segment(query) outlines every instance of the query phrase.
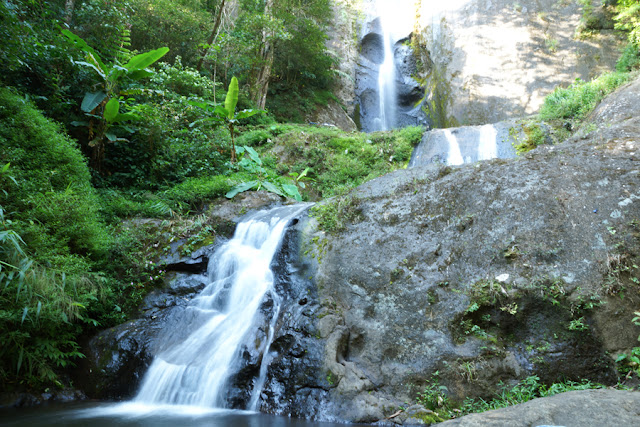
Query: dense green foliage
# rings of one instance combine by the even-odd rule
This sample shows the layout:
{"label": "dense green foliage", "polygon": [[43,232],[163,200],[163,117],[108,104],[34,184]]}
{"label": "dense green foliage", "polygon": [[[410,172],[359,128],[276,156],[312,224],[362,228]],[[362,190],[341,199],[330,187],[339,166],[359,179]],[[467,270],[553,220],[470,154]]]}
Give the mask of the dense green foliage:
{"label": "dense green foliage", "polygon": [[539,113],[541,119],[545,120],[568,119],[583,120],[605,96],[621,85],[629,80],[630,75],[626,73],[606,73],[589,82],[585,82],[579,79],[568,88],[556,88],[553,93],[546,97]]}
{"label": "dense green foliage", "polygon": [[61,134],[58,127],[46,119],[25,100],[7,89],[0,88],[0,161],[7,170],[0,178],[3,190],[0,194],[0,251],[3,263],[0,268],[0,378],[6,385],[21,379],[28,384],[38,384],[43,381],[57,381],[54,368],[66,366],[79,355],[77,337],[81,329],[77,323],[96,324],[88,317],[87,307],[96,301],[104,280],[91,272],[90,264],[105,256],[110,239],[105,226],[99,221],[97,200],[90,182],[90,174],[85,160],[72,141]]}

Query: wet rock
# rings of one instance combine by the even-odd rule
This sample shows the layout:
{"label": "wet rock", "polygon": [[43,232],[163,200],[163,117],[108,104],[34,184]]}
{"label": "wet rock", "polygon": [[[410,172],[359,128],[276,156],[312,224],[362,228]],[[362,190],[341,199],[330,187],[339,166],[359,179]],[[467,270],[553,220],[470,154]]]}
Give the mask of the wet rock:
{"label": "wet rock", "polygon": [[564,393],[550,397],[536,399],[512,407],[484,412],[479,414],[473,414],[438,424],[443,427],[463,426],[468,427],[495,427],[508,425],[516,427],[543,426],[589,426],[593,425],[630,427],[640,425],[640,415],[637,409],[640,405],[640,393],[616,390],[584,390]]}

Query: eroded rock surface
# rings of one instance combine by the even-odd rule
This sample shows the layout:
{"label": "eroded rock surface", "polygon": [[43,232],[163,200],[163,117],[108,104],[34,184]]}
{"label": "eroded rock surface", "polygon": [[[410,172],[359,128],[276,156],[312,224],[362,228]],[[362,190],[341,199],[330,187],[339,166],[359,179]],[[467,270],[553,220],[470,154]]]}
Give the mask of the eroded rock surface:
{"label": "eroded rock surface", "polygon": [[630,322],[640,301],[638,284],[640,257],[640,118],[628,112],[640,110],[640,81],[636,80],[602,103],[591,119],[596,126],[561,145],[543,146],[517,159],[487,161],[458,167],[435,165],[398,171],[360,186],[336,214],[347,224],[346,229],[333,235],[322,231],[312,219],[306,230],[302,248],[315,259],[313,272],[324,308],[317,320],[318,335],[325,338],[323,369],[330,384],[329,402],[335,416],[351,421],[371,422],[384,419],[414,399],[438,370],[440,383],[456,398],[494,396],[500,380],[508,385],[535,374],[544,382],[587,379],[611,385],[618,381],[614,358],[636,346],[640,329]]}
{"label": "eroded rock surface", "polygon": [[552,426],[576,427],[583,426],[609,426],[632,427],[640,424],[640,393],[616,390],[584,390],[570,392],[546,398],[537,399],[511,407],[478,414],[473,414],[453,420],[438,424],[438,426],[447,427],[459,426],[464,427],[498,427],[507,426],[520,427],[541,426],[545,425]]}

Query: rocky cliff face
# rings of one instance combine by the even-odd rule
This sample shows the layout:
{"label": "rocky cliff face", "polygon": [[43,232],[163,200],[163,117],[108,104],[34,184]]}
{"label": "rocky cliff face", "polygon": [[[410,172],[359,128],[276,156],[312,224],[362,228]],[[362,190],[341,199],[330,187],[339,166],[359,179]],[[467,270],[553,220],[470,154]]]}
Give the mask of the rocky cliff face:
{"label": "rocky cliff face", "polygon": [[[468,0],[442,3],[416,0],[414,8],[406,8],[414,23],[413,28],[407,28],[407,44],[400,40],[395,48],[396,66],[402,76],[397,83],[402,96],[400,109],[403,113],[400,125],[422,123],[426,112],[433,127],[443,127],[492,123],[537,112],[545,96],[559,85],[567,86],[577,78],[587,80],[605,71],[612,70],[619,55],[621,40],[613,32],[604,12],[596,9],[598,29],[587,36],[576,31],[580,26],[582,11],[577,2],[549,0],[538,1]],[[336,23],[331,45],[340,58],[341,84],[337,94],[352,118],[368,120],[367,111],[377,108],[376,83],[379,57],[381,52],[380,33],[375,27],[375,16],[368,16],[366,11],[374,9],[374,0],[347,0],[336,3]],[[421,107],[415,110],[415,104],[421,100]],[[343,22],[352,22],[351,26],[344,26]]]}
{"label": "rocky cliff face", "polygon": [[421,0],[415,33],[417,44],[422,47],[421,62],[426,65],[421,70],[431,103],[428,107],[439,119],[438,127],[460,124],[485,124],[537,112],[545,96],[557,86],[571,84],[577,77],[586,80],[612,68],[619,54],[620,42],[611,29],[603,28],[587,38],[576,32],[582,15],[581,8],[576,2],[548,0],[538,1],[478,0],[462,1],[437,5]]}
{"label": "rocky cliff face", "polygon": [[459,167],[435,165],[398,171],[365,184],[338,205],[336,200],[327,202],[347,228],[333,235],[322,231],[315,219],[308,224],[302,247],[314,256],[311,274],[315,279],[323,309],[317,320],[317,334],[325,340],[322,369],[329,383],[328,399],[334,415],[346,420],[368,422],[383,419],[415,398],[438,370],[440,381],[456,397],[476,396],[491,397],[500,381],[507,383],[536,374],[544,381],[586,378],[608,384],[618,381],[613,359],[636,345],[640,330],[630,323],[639,302],[640,228],[640,118],[629,112],[638,110],[639,79],[603,102],[592,118],[597,130],[556,146],[544,146],[518,159],[488,161]]}

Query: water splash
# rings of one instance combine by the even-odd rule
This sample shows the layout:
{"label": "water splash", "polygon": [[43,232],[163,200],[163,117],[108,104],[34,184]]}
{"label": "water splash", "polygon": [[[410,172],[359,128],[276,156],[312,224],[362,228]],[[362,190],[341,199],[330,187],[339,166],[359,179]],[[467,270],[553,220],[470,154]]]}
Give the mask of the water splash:
{"label": "water splash", "polygon": [[459,144],[456,137],[452,132],[445,128],[444,133],[447,141],[449,145],[446,161],[447,165],[460,165],[464,163]]}
{"label": "water splash", "polygon": [[489,124],[480,127],[479,131],[478,144],[478,160],[486,160],[493,159],[498,157],[497,136],[497,130],[493,125]]}
{"label": "water splash", "polygon": [[[228,382],[240,365],[240,350],[244,347],[255,347],[251,333],[258,325],[260,307],[265,300],[270,299],[273,303],[267,338],[258,344],[260,354],[268,354],[281,302],[274,289],[274,279],[270,264],[284,234],[287,224],[305,209],[308,205],[296,205],[259,213],[238,224],[234,237],[214,254],[209,263],[210,283],[191,303],[185,313],[184,319],[173,333],[182,333],[185,337],[182,341],[156,356],[143,380],[141,388],[134,400],[134,404],[169,405],[183,405],[203,407],[224,407]],[[263,386],[270,357],[262,357],[259,378],[255,379],[249,409],[255,409],[258,404],[258,397]]]}

